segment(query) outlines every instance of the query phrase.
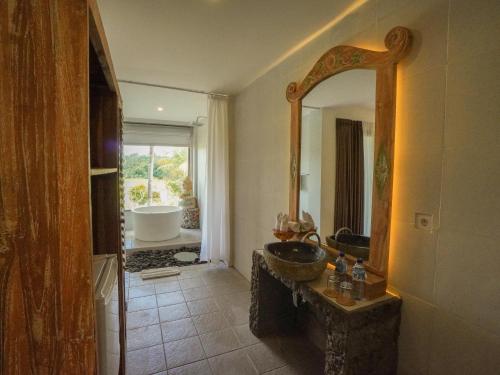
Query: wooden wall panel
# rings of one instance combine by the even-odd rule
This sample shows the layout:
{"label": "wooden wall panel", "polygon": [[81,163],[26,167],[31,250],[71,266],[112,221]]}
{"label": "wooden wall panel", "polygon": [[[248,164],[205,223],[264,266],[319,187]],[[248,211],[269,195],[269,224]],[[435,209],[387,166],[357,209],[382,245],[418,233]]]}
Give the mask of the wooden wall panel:
{"label": "wooden wall panel", "polygon": [[2,163],[0,171],[0,374],[95,374],[95,348],[89,200],[88,147],[88,40],[87,0],[54,0],[40,1],[10,0],[0,2],[0,142]]}

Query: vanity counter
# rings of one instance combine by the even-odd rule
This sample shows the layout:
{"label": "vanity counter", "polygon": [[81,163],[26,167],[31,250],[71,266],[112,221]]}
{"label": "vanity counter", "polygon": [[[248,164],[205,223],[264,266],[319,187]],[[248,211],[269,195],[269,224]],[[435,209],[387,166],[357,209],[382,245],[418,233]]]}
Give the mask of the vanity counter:
{"label": "vanity counter", "polygon": [[255,250],[253,254],[250,319],[250,328],[257,337],[264,337],[282,330],[289,330],[295,323],[298,308],[294,304],[294,295],[311,306],[314,310],[318,319],[326,331],[325,360],[325,374],[345,375],[358,374],[397,374],[397,341],[399,334],[401,299],[390,294],[368,301],[359,302],[354,306],[343,306],[322,293],[326,286],[327,271],[318,279],[308,282],[297,282],[280,277],[268,267],[260,250]]}

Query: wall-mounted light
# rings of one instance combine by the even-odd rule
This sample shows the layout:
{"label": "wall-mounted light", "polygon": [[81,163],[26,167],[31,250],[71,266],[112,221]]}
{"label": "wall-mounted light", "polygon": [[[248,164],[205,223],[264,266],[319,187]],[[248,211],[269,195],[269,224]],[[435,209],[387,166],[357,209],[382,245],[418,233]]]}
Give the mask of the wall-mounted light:
{"label": "wall-mounted light", "polygon": [[157,107],[157,111],[161,112],[165,109],[163,107]]}

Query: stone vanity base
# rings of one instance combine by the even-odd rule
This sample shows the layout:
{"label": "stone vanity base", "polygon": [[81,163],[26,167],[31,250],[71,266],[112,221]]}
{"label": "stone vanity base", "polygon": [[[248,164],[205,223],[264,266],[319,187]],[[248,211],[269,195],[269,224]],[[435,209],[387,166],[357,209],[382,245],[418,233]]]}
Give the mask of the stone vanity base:
{"label": "stone vanity base", "polygon": [[297,318],[301,307],[295,307],[293,298],[294,294],[313,311],[326,332],[325,355],[325,374],[346,375],[367,375],[372,374],[389,375],[397,373],[397,342],[399,334],[401,299],[388,295],[353,308],[346,308],[324,296],[316,283],[296,282],[282,278],[268,268],[261,251],[257,250],[253,254],[250,319],[250,329],[258,337],[264,337],[285,330],[290,330],[297,326]]}

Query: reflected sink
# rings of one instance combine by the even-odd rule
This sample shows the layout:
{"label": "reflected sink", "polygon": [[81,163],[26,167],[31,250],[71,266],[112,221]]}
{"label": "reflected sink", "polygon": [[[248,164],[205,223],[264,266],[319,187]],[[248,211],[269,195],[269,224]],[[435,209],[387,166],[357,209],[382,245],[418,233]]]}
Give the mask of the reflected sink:
{"label": "reflected sink", "polygon": [[265,261],[272,271],[287,279],[297,281],[309,281],[315,279],[321,275],[326,267],[327,261],[326,252],[322,249],[315,245],[298,241],[287,241],[285,242],[276,242],[265,244],[263,253]]}
{"label": "reflected sink", "polygon": [[350,234],[339,234],[336,239],[333,235],[326,238],[327,244],[331,247],[350,255],[356,258],[361,258],[364,260],[368,260],[369,258],[370,238],[365,236]]}

